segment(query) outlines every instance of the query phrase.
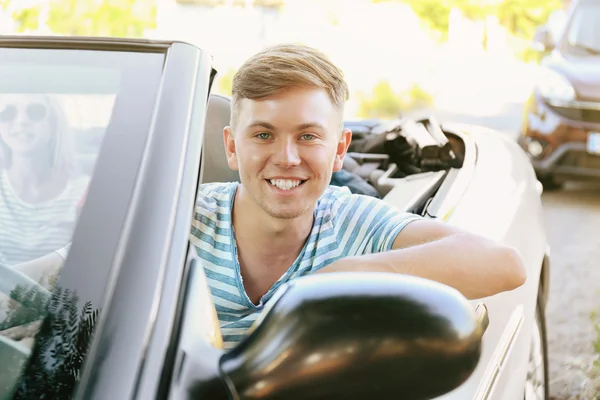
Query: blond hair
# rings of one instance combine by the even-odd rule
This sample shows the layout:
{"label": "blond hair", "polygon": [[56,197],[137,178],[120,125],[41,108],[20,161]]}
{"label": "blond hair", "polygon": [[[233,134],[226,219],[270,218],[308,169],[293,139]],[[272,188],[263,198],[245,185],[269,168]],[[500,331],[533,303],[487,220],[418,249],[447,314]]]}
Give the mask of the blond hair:
{"label": "blond hair", "polygon": [[342,71],[323,53],[313,48],[298,44],[279,44],[262,50],[247,60],[239,69],[234,76],[232,86],[232,110],[230,123],[233,128],[236,124],[239,111],[240,100],[244,98],[254,100],[270,96],[284,89],[292,87],[313,87],[325,89],[335,107],[343,114],[344,103],[349,97],[348,87]]}

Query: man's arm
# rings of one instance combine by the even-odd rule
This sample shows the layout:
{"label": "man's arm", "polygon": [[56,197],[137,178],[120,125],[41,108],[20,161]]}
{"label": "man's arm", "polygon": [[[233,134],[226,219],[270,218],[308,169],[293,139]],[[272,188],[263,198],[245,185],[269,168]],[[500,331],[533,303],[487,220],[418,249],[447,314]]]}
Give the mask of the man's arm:
{"label": "man's arm", "polygon": [[390,251],[340,259],[317,272],[322,273],[353,271],[392,272],[417,276],[437,281],[455,288],[469,299],[483,298],[505,291],[510,291],[522,285],[526,279],[526,271],[520,255],[515,249],[501,245],[483,237],[465,232],[446,224],[431,220],[418,220],[410,223],[398,234]]}

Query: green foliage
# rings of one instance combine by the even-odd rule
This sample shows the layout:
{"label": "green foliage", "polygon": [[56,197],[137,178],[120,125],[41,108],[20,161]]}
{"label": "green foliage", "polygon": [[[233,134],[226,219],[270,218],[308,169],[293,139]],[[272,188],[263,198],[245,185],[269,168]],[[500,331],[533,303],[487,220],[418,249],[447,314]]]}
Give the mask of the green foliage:
{"label": "green foliage", "polygon": [[[51,299],[36,286],[24,287],[19,285],[11,292],[7,316],[0,326],[0,330],[23,326],[34,321],[44,321],[38,332],[27,333],[27,337],[35,337],[36,346],[33,353],[28,375],[22,380],[15,395],[15,399],[43,398],[70,399],[74,388],[80,378],[80,371],[90,346],[95,326],[100,310],[93,310],[90,302],[86,302],[79,312],[79,299],[76,293],[58,288],[54,293]],[[21,365],[14,365],[7,368],[21,368]]]}
{"label": "green foliage", "polygon": [[359,116],[362,118],[380,118],[385,119],[392,118],[398,118],[402,109],[400,97],[395,93],[389,83],[384,81],[377,84],[374,88],[371,97],[366,97],[363,95],[359,95],[360,108],[359,109]]}
{"label": "green foliage", "polygon": [[522,37],[528,39],[532,38],[536,28],[546,22],[550,14],[561,7],[562,0],[503,0],[498,7],[494,10],[501,24],[517,37]]}
{"label": "green foliage", "polygon": [[38,27],[39,13],[40,15],[39,9],[35,8],[28,8],[15,11],[12,16],[14,20],[18,21],[20,25],[17,32],[23,32],[27,29],[37,29]]}
{"label": "green foliage", "polygon": [[10,292],[10,298],[8,305],[7,315],[4,320],[0,323],[0,331],[17,326],[26,324],[41,319],[45,314],[46,307],[49,299],[47,295],[34,286],[28,287],[18,285]]}
{"label": "green foliage", "polygon": [[232,86],[233,78],[235,74],[236,70],[231,68],[223,75],[217,77],[218,81],[217,91],[216,92],[223,95],[230,96],[232,95]]}
{"label": "green foliage", "polygon": [[600,324],[599,320],[598,313],[594,311],[594,312],[591,313],[591,319],[594,326],[594,329],[596,337],[593,343],[594,350],[595,352],[600,354]]}
{"label": "green foliage", "polygon": [[[93,36],[142,37],[145,30],[156,28],[156,7],[154,3],[142,0],[50,0],[48,5],[49,9],[47,23],[48,27],[55,33],[65,35]],[[18,32],[24,32],[38,29],[39,16],[41,12],[40,5],[21,9],[13,13],[13,17],[18,23]]]}
{"label": "green foliage", "polygon": [[405,109],[409,109],[427,107],[433,105],[434,100],[431,94],[425,90],[417,84],[413,84],[409,89],[399,94],[402,101],[402,107]]}
{"label": "green foliage", "polygon": [[47,315],[36,337],[36,344],[29,367],[28,373],[21,381],[13,399],[51,398],[56,399],[70,399],[80,378],[80,371],[91,344],[96,323],[99,316],[99,309],[93,309],[90,302],[86,302],[79,311],[79,299],[78,294],[59,287],[54,293],[47,310]]}
{"label": "green foliage", "polygon": [[454,8],[460,9],[464,15],[474,20],[483,19],[488,11],[488,7],[483,0],[372,0],[373,3],[378,3],[390,1],[400,1],[409,5],[425,26],[440,34],[440,40],[445,41],[448,36],[450,11]]}
{"label": "green foliage", "polygon": [[369,118],[392,119],[398,118],[403,112],[412,109],[431,105],[433,101],[432,97],[424,90],[419,86],[416,83],[407,90],[400,93],[396,93],[388,82],[382,81],[375,86],[370,96],[358,95],[359,101],[359,116],[362,118]]}
{"label": "green foliage", "polygon": [[536,27],[545,23],[551,12],[561,7],[562,0],[499,0],[495,1],[473,0],[371,0],[376,3],[387,1],[401,1],[411,6],[416,15],[431,29],[439,33],[442,40],[447,39],[449,24],[450,11],[455,8],[461,11],[466,17],[475,21],[484,19],[488,16],[496,16],[501,24],[511,33],[517,37],[531,39]]}
{"label": "green foliage", "polygon": [[589,371],[586,371],[591,381],[591,390],[594,391],[593,398],[600,398],[600,320],[597,312],[593,311],[590,316],[592,321],[595,334],[595,338],[593,342],[593,347],[595,355],[594,361],[590,367]]}

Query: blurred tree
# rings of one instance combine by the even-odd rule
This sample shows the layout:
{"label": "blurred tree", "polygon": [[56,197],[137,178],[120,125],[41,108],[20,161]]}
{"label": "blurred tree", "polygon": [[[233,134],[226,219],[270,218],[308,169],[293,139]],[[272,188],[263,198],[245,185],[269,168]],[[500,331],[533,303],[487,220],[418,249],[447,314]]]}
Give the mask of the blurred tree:
{"label": "blurred tree", "polygon": [[391,119],[398,118],[402,109],[402,100],[393,90],[390,84],[386,81],[382,81],[375,86],[370,96],[358,95],[359,103],[359,118],[372,118]]}
{"label": "blurred tree", "polygon": [[562,0],[503,0],[497,6],[492,9],[494,15],[498,17],[501,24],[513,34],[518,37],[529,39],[533,37],[535,30],[538,26],[545,24],[551,12],[562,7]]}
{"label": "blurred tree", "polygon": [[390,1],[399,1],[408,4],[425,25],[440,35],[439,39],[445,41],[448,36],[450,11],[454,8],[460,9],[466,17],[473,19],[483,19],[486,14],[486,2],[482,0],[372,0],[373,3],[380,3]]}
{"label": "blurred tree", "polygon": [[[138,0],[50,0],[30,7],[18,8],[13,12],[13,17],[18,23],[18,32],[32,31],[39,28],[40,16],[47,17],[46,24],[52,32],[65,35],[94,36],[142,37],[145,30],[156,28],[156,6],[154,1]],[[3,6],[7,7],[9,0],[3,0]]]}
{"label": "blurred tree", "polygon": [[523,38],[528,40],[532,38],[535,28],[545,22],[552,11],[561,7],[562,0],[372,0],[373,4],[388,1],[400,1],[410,5],[417,16],[430,28],[439,33],[441,40],[446,40],[448,35],[450,11],[454,8],[458,9],[468,18],[474,20],[485,20],[485,16],[494,16],[498,17],[500,24],[517,37]]}
{"label": "blurred tree", "polygon": [[418,108],[431,106],[433,102],[433,97],[418,85],[414,84],[406,90],[397,94],[387,81],[380,81],[373,89],[371,95],[358,94],[359,106],[359,118],[369,118],[392,119],[399,118],[402,113],[409,110]]}
{"label": "blurred tree", "polygon": [[223,95],[228,96],[232,96],[232,88],[233,78],[235,74],[236,70],[234,68],[230,68],[225,74],[221,75],[217,75],[218,85],[216,88],[216,92]]}

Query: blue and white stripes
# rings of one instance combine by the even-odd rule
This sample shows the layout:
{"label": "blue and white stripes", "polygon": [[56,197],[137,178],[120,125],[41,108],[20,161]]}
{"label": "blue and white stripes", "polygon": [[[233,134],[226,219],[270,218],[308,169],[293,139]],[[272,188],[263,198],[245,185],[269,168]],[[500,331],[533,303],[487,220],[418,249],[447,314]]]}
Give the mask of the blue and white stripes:
{"label": "blue and white stripes", "polygon": [[315,218],[310,236],[296,261],[262,299],[259,305],[253,305],[245,292],[236,255],[235,240],[231,225],[231,212],[238,183],[212,183],[201,186],[191,231],[191,240],[204,267],[217,312],[226,349],[233,347],[244,338],[248,330],[256,320],[264,305],[280,285],[288,280],[314,272],[343,257],[386,251],[390,249],[398,233],[410,222],[422,218],[416,215],[401,212],[381,200],[371,197],[353,194],[345,187],[330,186],[319,200],[314,214]]}

